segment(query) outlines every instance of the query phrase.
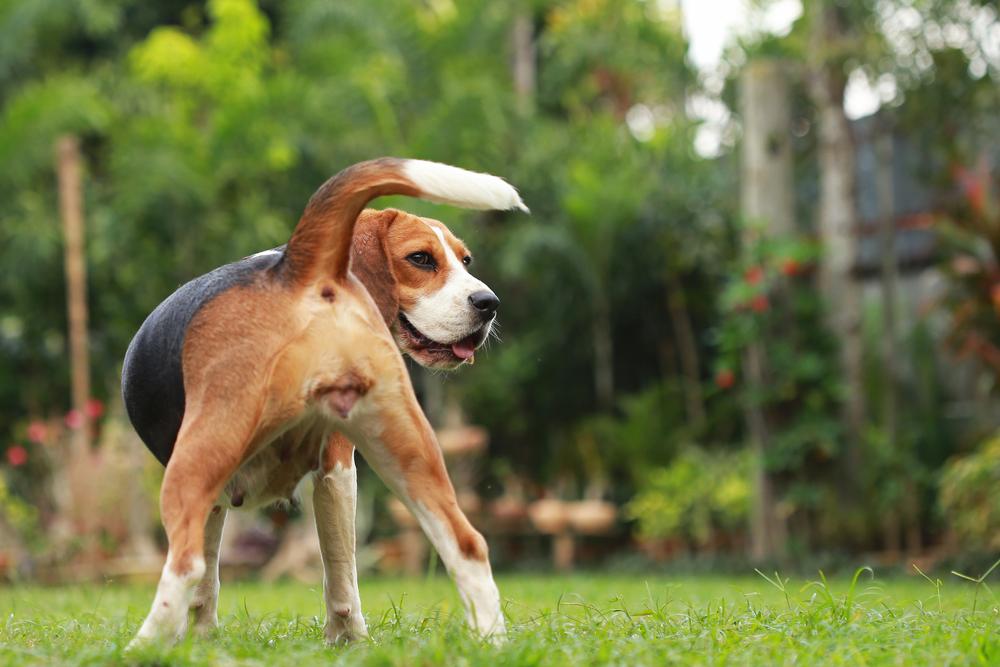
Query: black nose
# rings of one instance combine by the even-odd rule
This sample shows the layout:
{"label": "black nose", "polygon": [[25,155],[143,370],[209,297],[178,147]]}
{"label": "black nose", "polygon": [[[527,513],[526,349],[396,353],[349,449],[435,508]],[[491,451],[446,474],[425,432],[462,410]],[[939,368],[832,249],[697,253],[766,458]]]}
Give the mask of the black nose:
{"label": "black nose", "polygon": [[469,301],[476,310],[483,316],[488,316],[495,313],[500,303],[499,299],[491,290],[481,290],[470,294]]}

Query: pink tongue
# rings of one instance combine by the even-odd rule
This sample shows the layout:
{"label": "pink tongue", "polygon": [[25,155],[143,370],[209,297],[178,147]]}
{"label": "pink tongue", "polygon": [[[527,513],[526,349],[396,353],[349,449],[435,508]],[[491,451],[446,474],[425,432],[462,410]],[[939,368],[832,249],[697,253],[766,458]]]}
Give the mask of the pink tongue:
{"label": "pink tongue", "polygon": [[466,360],[473,356],[475,352],[475,342],[474,337],[470,336],[452,345],[453,354],[460,359]]}

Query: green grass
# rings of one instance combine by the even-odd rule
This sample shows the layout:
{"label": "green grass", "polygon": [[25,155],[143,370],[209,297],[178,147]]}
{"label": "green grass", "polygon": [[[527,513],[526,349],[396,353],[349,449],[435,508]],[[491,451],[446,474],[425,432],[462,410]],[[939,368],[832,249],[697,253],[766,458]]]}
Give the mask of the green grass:
{"label": "green grass", "polygon": [[[129,659],[144,664],[280,665],[343,664],[390,665],[579,665],[749,664],[898,665],[1000,664],[1000,604],[987,588],[949,575],[941,587],[919,578],[879,580],[865,572],[853,586],[851,579],[767,581],[756,575],[744,577],[675,577],[605,574],[502,576],[498,580],[509,620],[510,640],[498,647],[474,639],[464,628],[456,594],[447,579],[367,579],[361,589],[372,640],[345,647],[326,647],[322,640],[322,602],[319,587],[296,584],[223,583],[220,610],[222,629],[211,639],[187,639],[173,648],[149,648]],[[31,587],[0,588],[0,665],[109,664],[128,662],[122,652],[152,601],[153,585],[107,585],[49,588]]]}

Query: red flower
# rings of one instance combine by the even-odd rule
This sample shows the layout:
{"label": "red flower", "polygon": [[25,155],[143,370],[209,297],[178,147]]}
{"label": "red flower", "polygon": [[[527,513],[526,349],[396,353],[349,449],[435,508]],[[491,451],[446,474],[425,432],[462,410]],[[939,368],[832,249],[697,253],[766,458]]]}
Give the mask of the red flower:
{"label": "red flower", "polygon": [[71,409],[65,416],[64,420],[67,427],[74,429],[81,428],[84,424],[84,415],[75,409]]}
{"label": "red flower", "polygon": [[977,274],[982,270],[981,264],[975,257],[968,255],[962,255],[953,259],[951,263],[951,268],[953,272],[960,276],[969,276]]}
{"label": "red flower", "polygon": [[792,277],[798,274],[801,268],[800,263],[794,259],[788,258],[782,262],[780,269],[785,276]]}
{"label": "red flower", "polygon": [[30,441],[37,444],[44,444],[48,436],[48,430],[47,426],[44,422],[36,420],[29,423],[27,430],[27,436]]}
{"label": "red flower", "polygon": [[955,171],[955,176],[961,190],[973,211],[978,214],[982,214],[985,210],[986,196],[986,181],[988,177],[984,170],[981,166],[973,171],[962,166],[958,166]]}
{"label": "red flower", "polygon": [[981,215],[984,213],[986,206],[986,189],[984,185],[981,181],[977,181],[966,189],[966,194],[970,205],[974,212]]}
{"label": "red flower", "polygon": [[755,266],[748,268],[744,275],[744,279],[751,285],[757,285],[763,280],[764,274],[763,268],[759,266]]}
{"label": "red flower", "polygon": [[715,382],[718,387],[722,389],[730,389],[735,383],[735,376],[732,370],[728,369],[722,369],[717,374],[715,378]]}
{"label": "red flower", "polygon": [[28,459],[28,454],[26,449],[20,445],[13,445],[7,449],[7,459],[11,466],[18,467],[25,464]]}
{"label": "red flower", "polygon": [[751,309],[755,312],[760,313],[767,311],[770,305],[766,295],[760,294],[753,298],[750,304]]}
{"label": "red flower", "polygon": [[95,420],[101,417],[104,411],[104,405],[99,399],[91,398],[86,402],[85,411],[88,417]]}

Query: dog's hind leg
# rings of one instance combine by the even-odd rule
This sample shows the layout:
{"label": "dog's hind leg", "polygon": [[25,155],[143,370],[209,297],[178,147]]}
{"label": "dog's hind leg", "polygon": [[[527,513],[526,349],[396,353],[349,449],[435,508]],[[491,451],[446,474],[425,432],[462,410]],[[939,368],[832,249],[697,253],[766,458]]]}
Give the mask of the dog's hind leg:
{"label": "dog's hind leg", "polygon": [[218,498],[226,481],[238,465],[241,450],[237,447],[225,447],[223,434],[199,425],[210,420],[191,419],[193,423],[184,422],[172,457],[167,465],[161,490],[161,514],[168,540],[168,553],[152,608],[130,646],[151,641],[173,642],[182,637],[185,631],[195,588],[207,572],[204,554],[206,524],[210,511]]}
{"label": "dog's hind leg", "polygon": [[228,510],[220,505],[215,505],[210,512],[205,528],[204,549],[205,573],[196,589],[191,607],[194,613],[194,631],[203,635],[219,626],[217,613],[220,584],[219,577],[219,561],[221,542]]}
{"label": "dog's hind leg", "polygon": [[322,469],[316,478],[314,488],[314,509],[324,567],[324,594],[327,616],[324,635],[329,643],[354,640],[367,636],[367,628],[362,614],[356,563],[356,534],[355,529],[357,486],[357,474],[354,462],[354,447],[344,436],[337,434],[330,438],[322,458]]}

